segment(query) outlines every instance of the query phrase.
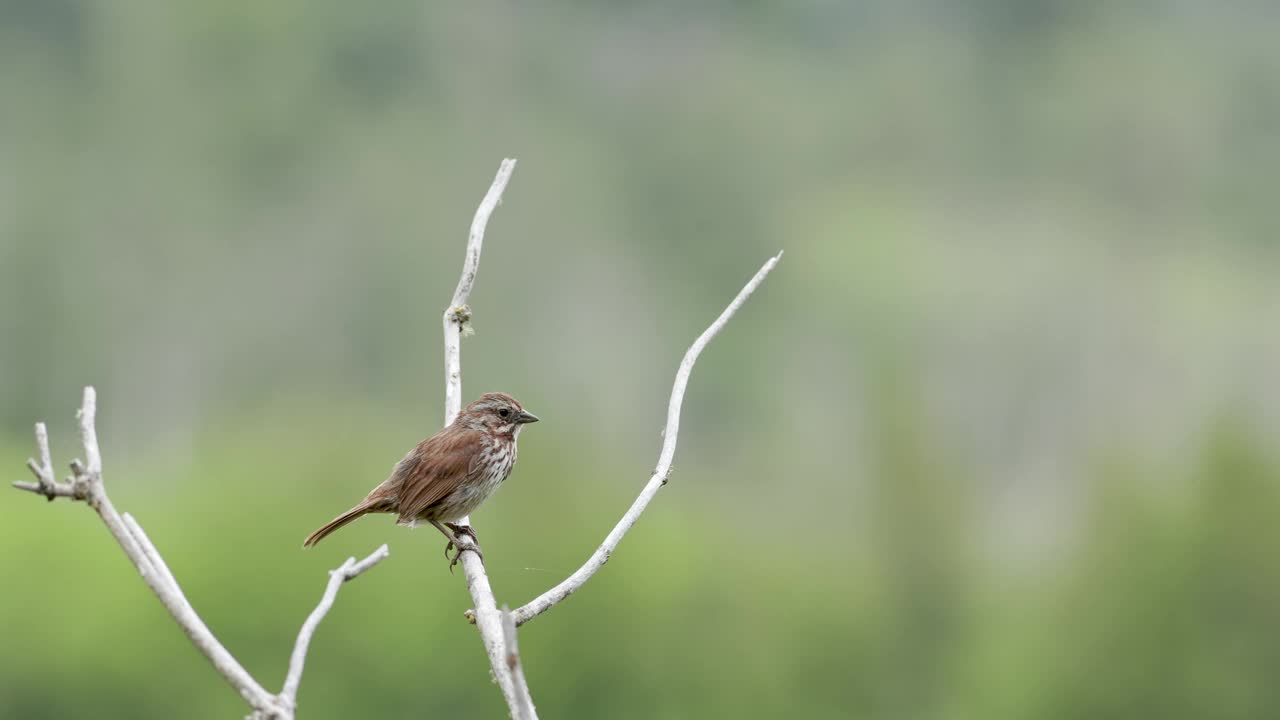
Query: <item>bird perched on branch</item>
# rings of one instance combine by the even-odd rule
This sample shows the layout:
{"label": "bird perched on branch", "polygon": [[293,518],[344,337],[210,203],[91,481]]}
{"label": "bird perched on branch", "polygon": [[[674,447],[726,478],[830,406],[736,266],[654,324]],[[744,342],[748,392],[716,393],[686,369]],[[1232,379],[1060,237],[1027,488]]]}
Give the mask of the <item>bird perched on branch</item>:
{"label": "bird perched on branch", "polygon": [[[447,558],[452,549],[457,549],[450,562],[451,571],[464,551],[473,551],[483,559],[474,530],[455,522],[467,516],[492,494],[510,474],[517,457],[517,438],[524,425],[539,421],[538,417],[524,410],[516,399],[507,394],[494,392],[485,394],[465,407],[450,425],[420,443],[395,465],[390,476],[367,495],[364,500],[315,531],[304,542],[304,547],[310,547],[341,527],[368,513],[398,513],[398,524],[414,526],[420,519],[429,522],[449,539],[445,550]],[[465,544],[460,540],[464,536],[471,538]]]}

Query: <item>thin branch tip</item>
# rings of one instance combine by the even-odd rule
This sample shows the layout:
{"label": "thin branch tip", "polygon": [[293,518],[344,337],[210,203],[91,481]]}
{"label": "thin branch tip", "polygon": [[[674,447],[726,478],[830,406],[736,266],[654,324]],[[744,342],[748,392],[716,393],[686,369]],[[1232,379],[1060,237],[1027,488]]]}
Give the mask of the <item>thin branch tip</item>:
{"label": "thin branch tip", "polygon": [[388,545],[384,543],[377,549],[367,557],[357,562],[354,558],[350,558],[350,566],[346,571],[346,580],[353,579],[388,557],[390,553]]}
{"label": "thin branch tip", "polygon": [[332,608],[341,586],[373,566],[389,555],[388,545],[384,544],[358,563],[354,557],[348,557],[339,567],[329,571],[329,580],[320,601],[308,616],[298,634],[291,656],[284,685],[278,699],[289,708],[294,708],[309,645],[320,623]]}
{"label": "thin branch tip", "polygon": [[97,482],[101,481],[102,462],[96,430],[96,389],[92,386],[85,386],[81,408],[77,413],[80,423],[81,436],[86,456],[87,472],[91,480]]}
{"label": "thin branch tip", "polygon": [[516,610],[513,614],[515,625],[522,625],[558,604],[577,591],[601,568],[606,564],[622,539],[633,526],[656,494],[670,480],[678,435],[682,404],[689,377],[696,361],[703,350],[735,314],[760,285],[780,260],[783,254],[780,250],[777,255],[769,258],[734,297],[721,313],[691,344],[680,363],[673,384],[668,406],[667,421],[662,433],[663,442],[657,465],[636,499],[615,526],[582,566],[563,581]]}

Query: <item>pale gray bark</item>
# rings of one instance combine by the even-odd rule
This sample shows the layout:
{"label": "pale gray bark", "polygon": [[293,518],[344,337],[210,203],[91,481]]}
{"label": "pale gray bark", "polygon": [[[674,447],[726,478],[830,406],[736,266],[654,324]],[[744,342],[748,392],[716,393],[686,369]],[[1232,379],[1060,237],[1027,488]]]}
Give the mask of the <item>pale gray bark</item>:
{"label": "pale gray bark", "polygon": [[[471,227],[461,276],[454,294],[443,316],[443,337],[445,357],[445,426],[451,423],[461,410],[462,386],[460,356],[460,339],[471,318],[468,301],[478,270],[485,230],[490,217],[499,203],[516,164],[516,159],[505,159],[475,214]],[[536,720],[536,714],[531,699],[527,703],[527,714],[521,715],[522,699],[530,697],[527,686],[523,686],[523,674],[518,682],[507,664],[501,617],[482,560],[473,552],[463,552],[460,559],[467,587],[474,604],[473,615],[488,657],[493,675],[501,690],[513,718]],[[469,518],[463,518],[458,524],[470,525]]]}
{"label": "pale gray bark", "polygon": [[702,351],[760,285],[782,257],[782,252],[765,263],[718,317],[694,342],[686,353],[677,371],[668,407],[667,420],[663,433],[664,440],[656,468],[637,498],[601,544],[581,567],[562,582],[513,612],[515,624],[520,625],[555,606],[582,587],[597,571],[605,565],[621,540],[636,522],[652,499],[668,480],[677,444],[681,409],[686,387],[695,362]]}
{"label": "pale gray bark", "polygon": [[[251,717],[263,720],[293,720],[297,685],[300,680],[307,644],[317,625],[332,604],[337,584],[332,578],[320,606],[309,617],[294,649],[285,691],[274,695],[258,683],[218,640],[196,612],[157,549],[132,515],[118,513],[106,492],[102,474],[102,460],[96,432],[96,391],[86,386],[78,416],[86,462],[71,461],[73,475],[65,482],[55,482],[47,433],[43,422],[36,425],[35,435],[41,460],[39,464],[30,458],[27,463],[37,478],[37,482],[14,482],[16,488],[44,495],[50,500],[60,496],[84,501],[97,512],[109,531],[141,574],[142,578],[194,645],[252,708]],[[386,557],[386,545],[358,564],[352,558],[334,573],[343,573],[342,579],[349,579]]]}
{"label": "pale gray bark", "polygon": [[280,697],[292,710],[296,705],[296,698],[310,642],[321,620],[325,617],[332,607],[342,584],[357,577],[389,555],[388,545],[384,544],[373,553],[358,563],[354,557],[350,557],[337,569],[330,571],[330,579],[320,602],[308,617],[301,628],[292,653],[286,679]]}
{"label": "pale gray bark", "polygon": [[506,660],[508,669],[512,673],[515,687],[517,691],[516,705],[513,709],[513,720],[534,720],[536,715],[524,676],[522,663],[519,654],[516,624],[513,616],[508,607],[504,605],[501,609],[501,616],[504,640],[506,647]]}

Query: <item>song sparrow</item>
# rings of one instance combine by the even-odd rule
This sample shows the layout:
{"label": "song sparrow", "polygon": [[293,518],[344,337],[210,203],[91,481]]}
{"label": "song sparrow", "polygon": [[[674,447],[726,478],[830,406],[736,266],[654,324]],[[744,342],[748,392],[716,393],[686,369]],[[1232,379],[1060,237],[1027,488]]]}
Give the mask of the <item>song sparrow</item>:
{"label": "song sparrow", "polygon": [[[454,522],[468,515],[493,493],[510,474],[517,457],[517,437],[524,424],[539,421],[536,416],[523,410],[519,402],[509,395],[494,392],[485,394],[464,408],[451,425],[420,443],[396,464],[388,478],[369,493],[364,500],[312,533],[303,543],[309,548],[331,533],[365,514],[386,512],[399,514],[397,523],[413,526],[419,519],[429,522],[447,536],[446,556],[456,547],[450,563],[450,570],[464,551],[471,550],[482,558],[474,530]],[[466,546],[459,540],[462,535],[471,536]]]}

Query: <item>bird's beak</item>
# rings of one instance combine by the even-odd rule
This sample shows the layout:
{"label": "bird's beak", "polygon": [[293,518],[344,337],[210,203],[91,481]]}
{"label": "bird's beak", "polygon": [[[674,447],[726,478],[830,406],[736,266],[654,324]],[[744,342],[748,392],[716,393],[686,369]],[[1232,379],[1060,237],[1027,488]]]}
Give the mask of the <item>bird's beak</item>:
{"label": "bird's beak", "polygon": [[522,411],[517,417],[517,421],[522,424],[538,422],[539,418],[535,415],[526,411]]}

